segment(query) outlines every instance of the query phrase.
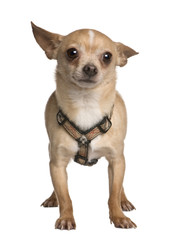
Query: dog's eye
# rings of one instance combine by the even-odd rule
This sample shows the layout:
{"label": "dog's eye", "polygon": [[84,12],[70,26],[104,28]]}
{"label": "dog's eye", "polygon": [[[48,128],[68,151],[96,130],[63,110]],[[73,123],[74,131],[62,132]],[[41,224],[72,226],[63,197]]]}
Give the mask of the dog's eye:
{"label": "dog's eye", "polygon": [[67,54],[68,58],[72,60],[78,57],[78,53],[77,49],[73,48],[71,48],[67,50]]}
{"label": "dog's eye", "polygon": [[103,62],[106,63],[110,63],[112,58],[112,54],[109,52],[105,52],[103,55]]}

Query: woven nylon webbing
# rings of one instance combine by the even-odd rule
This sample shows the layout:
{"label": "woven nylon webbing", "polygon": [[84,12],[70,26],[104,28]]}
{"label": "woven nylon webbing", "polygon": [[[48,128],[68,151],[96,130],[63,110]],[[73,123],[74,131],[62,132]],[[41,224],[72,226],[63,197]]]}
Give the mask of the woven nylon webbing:
{"label": "woven nylon webbing", "polygon": [[93,159],[88,161],[88,153],[89,143],[95,138],[99,135],[106,133],[110,128],[112,124],[109,118],[106,116],[97,124],[93,127],[85,131],[80,130],[73,122],[71,122],[65,114],[64,115],[60,109],[57,115],[57,121],[59,125],[64,127],[64,128],[78,143],[79,149],[76,155],[75,156],[74,161],[82,165],[91,166],[97,163],[98,159]]}

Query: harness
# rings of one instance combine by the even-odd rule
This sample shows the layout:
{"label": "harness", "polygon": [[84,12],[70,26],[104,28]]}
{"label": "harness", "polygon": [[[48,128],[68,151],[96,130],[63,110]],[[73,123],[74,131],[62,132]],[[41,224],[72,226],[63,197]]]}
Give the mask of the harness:
{"label": "harness", "polygon": [[[111,120],[110,122],[111,117],[105,116],[101,121],[91,128],[85,131],[80,130],[79,127],[69,120],[68,118],[60,109],[58,113],[57,114],[57,121],[59,125],[64,127],[64,128],[78,143],[79,149],[77,153],[74,158],[74,161],[82,165],[88,166],[92,166],[98,162],[98,159],[93,159],[88,161],[88,151],[90,142],[99,135],[106,133],[110,128],[112,125]],[[112,111],[111,114],[112,116]]]}

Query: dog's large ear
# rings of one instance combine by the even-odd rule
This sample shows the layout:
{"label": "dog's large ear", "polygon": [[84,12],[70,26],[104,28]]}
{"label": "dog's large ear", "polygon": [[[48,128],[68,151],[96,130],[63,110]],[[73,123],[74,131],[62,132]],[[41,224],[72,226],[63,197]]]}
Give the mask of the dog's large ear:
{"label": "dog's large ear", "polygon": [[127,61],[128,58],[138,54],[138,52],[137,52],[131,48],[121,43],[117,42],[116,45],[117,57],[117,65],[121,67],[125,65],[126,65]]}
{"label": "dog's large ear", "polygon": [[57,55],[59,46],[63,38],[61,35],[49,32],[37,26],[32,22],[31,22],[33,33],[36,40],[39,45],[45,52],[46,56],[50,59],[57,59]]}

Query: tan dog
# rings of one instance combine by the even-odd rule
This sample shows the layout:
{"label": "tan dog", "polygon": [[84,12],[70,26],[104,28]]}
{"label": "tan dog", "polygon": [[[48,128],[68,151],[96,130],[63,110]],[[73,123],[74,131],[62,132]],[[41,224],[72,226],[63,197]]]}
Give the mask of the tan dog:
{"label": "tan dog", "polygon": [[106,36],[98,31],[86,29],[76,31],[66,36],[52,33],[38,27],[32,23],[33,33],[37,42],[45,52],[48,58],[57,60],[56,81],[56,90],[50,97],[47,104],[45,114],[47,132],[50,140],[49,148],[50,160],[50,169],[54,190],[53,194],[42,205],[45,207],[51,207],[59,205],[60,211],[60,217],[56,222],[55,227],[59,229],[75,229],[76,225],[73,215],[72,203],[68,192],[66,168],[72,157],[76,161],[84,165],[93,165],[100,157],[105,156],[109,163],[108,171],[109,173],[109,184],[110,196],[108,202],[111,222],[117,227],[122,228],[134,228],[137,226],[132,221],[123,214],[123,211],[129,211],[135,208],[127,199],[124,192],[123,182],[125,167],[125,161],[123,153],[127,122],[125,105],[121,97],[115,90],[116,80],[116,66],[123,66],[127,63],[127,59],[132,56],[138,54],[134,50],[120,43],[114,42]]}

